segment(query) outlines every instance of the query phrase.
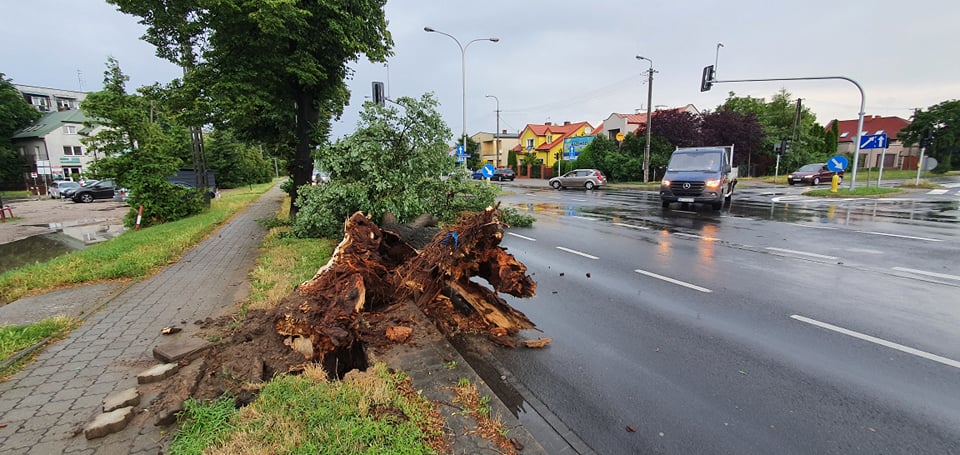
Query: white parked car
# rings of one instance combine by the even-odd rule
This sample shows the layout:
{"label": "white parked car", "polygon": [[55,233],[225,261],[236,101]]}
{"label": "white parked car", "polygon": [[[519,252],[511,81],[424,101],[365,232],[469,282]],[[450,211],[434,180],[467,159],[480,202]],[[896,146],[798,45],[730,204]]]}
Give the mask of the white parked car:
{"label": "white parked car", "polygon": [[64,190],[69,188],[74,189],[80,187],[80,184],[76,182],[63,180],[55,181],[50,185],[48,187],[48,196],[52,199],[59,199],[67,197],[63,193]]}

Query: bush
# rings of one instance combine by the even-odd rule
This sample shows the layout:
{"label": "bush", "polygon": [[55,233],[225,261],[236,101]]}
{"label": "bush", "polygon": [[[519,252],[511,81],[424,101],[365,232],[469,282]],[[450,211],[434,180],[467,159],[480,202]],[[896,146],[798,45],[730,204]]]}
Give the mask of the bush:
{"label": "bush", "polygon": [[195,189],[170,183],[164,179],[152,179],[144,181],[138,181],[136,187],[131,189],[131,193],[127,201],[131,208],[123,220],[126,227],[133,227],[136,223],[139,207],[143,205],[143,215],[141,221],[141,227],[145,227],[177,220],[191,216],[202,212],[205,206],[205,196],[202,192]]}

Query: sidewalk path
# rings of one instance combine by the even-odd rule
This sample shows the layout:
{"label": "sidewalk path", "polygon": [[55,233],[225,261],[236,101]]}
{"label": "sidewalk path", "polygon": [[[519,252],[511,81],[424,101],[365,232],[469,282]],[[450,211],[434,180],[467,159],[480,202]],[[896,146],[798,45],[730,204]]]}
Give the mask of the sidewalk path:
{"label": "sidewalk path", "polygon": [[[276,185],[227,224],[156,275],[127,287],[87,319],[64,340],[51,345],[23,370],[0,386],[0,453],[23,454],[160,454],[169,436],[164,428],[147,425],[89,441],[81,434],[74,434],[100,412],[102,401],[109,394],[136,386],[136,374],[157,363],[152,356],[152,348],[161,342],[160,330],[165,326],[176,325],[190,331],[194,321],[219,316],[233,310],[236,301],[248,294],[248,277],[265,231],[255,220],[275,214],[284,195]],[[70,295],[58,294],[55,299],[69,299]]]}

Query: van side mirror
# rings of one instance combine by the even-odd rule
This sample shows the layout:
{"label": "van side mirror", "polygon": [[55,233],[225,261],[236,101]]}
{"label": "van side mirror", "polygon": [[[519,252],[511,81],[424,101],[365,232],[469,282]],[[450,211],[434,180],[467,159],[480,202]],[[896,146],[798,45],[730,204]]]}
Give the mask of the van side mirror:
{"label": "van side mirror", "polygon": [[724,163],[723,168],[723,172],[726,173],[730,173],[732,170],[731,165],[727,163]]}

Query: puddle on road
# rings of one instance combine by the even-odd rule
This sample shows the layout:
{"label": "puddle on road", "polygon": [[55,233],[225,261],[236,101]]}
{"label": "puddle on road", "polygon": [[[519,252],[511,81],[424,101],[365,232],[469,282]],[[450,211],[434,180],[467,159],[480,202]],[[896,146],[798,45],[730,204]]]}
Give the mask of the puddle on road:
{"label": "puddle on road", "polygon": [[0,245],[0,273],[37,262],[43,262],[82,248],[83,243],[73,238],[63,234],[42,234]]}

